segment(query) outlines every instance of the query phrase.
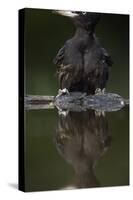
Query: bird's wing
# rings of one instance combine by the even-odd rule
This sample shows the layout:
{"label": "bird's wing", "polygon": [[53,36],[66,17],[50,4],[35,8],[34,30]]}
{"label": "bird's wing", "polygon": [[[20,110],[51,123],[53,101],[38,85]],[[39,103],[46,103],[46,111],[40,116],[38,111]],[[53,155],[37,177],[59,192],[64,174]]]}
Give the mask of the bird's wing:
{"label": "bird's wing", "polygon": [[108,53],[104,48],[101,48],[102,52],[103,57],[102,55],[102,61],[106,63],[108,66],[112,66],[113,64],[113,62],[110,55]]}
{"label": "bird's wing", "polygon": [[101,56],[99,57],[99,61],[98,63],[100,71],[99,72],[100,77],[99,79],[99,83],[101,87],[105,87],[106,85],[106,83],[109,77],[109,73],[110,69],[108,69],[112,66],[113,62],[111,58],[111,57],[106,50],[107,49],[101,48]]}
{"label": "bird's wing", "polygon": [[77,79],[79,79],[79,75],[81,72],[82,66],[82,62],[81,53],[75,49],[73,44],[71,40],[70,40],[65,43],[65,44],[58,52],[53,62],[58,66],[57,73],[57,74],[61,88],[65,88],[69,89],[76,81],[77,83]]}
{"label": "bird's wing", "polygon": [[65,50],[65,44],[58,52],[56,56],[53,61],[55,65],[56,65],[60,66],[62,63],[64,58]]}

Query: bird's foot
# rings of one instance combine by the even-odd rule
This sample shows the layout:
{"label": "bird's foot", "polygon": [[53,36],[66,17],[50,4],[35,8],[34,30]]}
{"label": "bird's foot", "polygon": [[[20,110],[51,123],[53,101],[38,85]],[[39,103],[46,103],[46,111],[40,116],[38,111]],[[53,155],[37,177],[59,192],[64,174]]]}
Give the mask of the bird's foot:
{"label": "bird's foot", "polygon": [[102,90],[100,88],[96,88],[95,93],[95,95],[101,95],[102,94]]}
{"label": "bird's foot", "polygon": [[97,110],[95,110],[95,116],[97,117],[101,117],[101,116],[105,117],[105,111]]}
{"label": "bird's foot", "polygon": [[106,88],[103,88],[101,92],[103,93],[101,94],[105,94],[106,92]]}
{"label": "bird's foot", "polygon": [[63,116],[66,117],[68,115],[69,111],[70,110],[64,110],[60,108],[60,107],[56,105],[57,111],[58,109],[58,114]]}
{"label": "bird's foot", "polygon": [[58,109],[58,114],[61,115],[65,117],[68,115],[69,111],[70,110],[64,110],[60,109],[59,111]]}
{"label": "bird's foot", "polygon": [[95,93],[95,95],[101,95],[106,93],[106,89],[105,88],[101,89],[102,88],[96,88]]}
{"label": "bird's foot", "polygon": [[69,89],[63,88],[65,89],[59,89],[58,92],[57,98],[58,97],[65,94],[70,94],[68,90]]}

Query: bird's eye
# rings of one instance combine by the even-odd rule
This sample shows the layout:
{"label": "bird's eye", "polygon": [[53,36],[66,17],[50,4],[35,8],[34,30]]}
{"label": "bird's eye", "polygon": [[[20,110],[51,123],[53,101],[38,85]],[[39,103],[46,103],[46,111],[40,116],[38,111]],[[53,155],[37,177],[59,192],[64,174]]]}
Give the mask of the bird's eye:
{"label": "bird's eye", "polygon": [[87,12],[82,12],[83,15],[87,14],[85,13]]}

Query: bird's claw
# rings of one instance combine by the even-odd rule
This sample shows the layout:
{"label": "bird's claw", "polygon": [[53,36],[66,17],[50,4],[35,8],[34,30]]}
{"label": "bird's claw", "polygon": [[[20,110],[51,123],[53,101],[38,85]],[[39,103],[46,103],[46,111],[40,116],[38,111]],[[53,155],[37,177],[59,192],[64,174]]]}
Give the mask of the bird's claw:
{"label": "bird's claw", "polygon": [[102,94],[105,94],[106,92],[106,88],[103,88],[102,90]]}
{"label": "bird's claw", "polygon": [[68,90],[69,89],[63,88],[65,89],[59,89],[58,92],[57,98],[58,97],[65,94],[70,94]]}
{"label": "bird's claw", "polygon": [[60,108],[60,107],[56,105],[56,107],[58,110],[58,114],[63,116],[66,117],[68,115],[69,111],[70,110],[64,110]]}
{"label": "bird's claw", "polygon": [[100,88],[96,88],[95,93],[95,95],[99,95],[102,94],[102,90]]}
{"label": "bird's claw", "polygon": [[102,116],[105,117],[105,111],[97,110],[95,110],[95,116],[100,117]]}
{"label": "bird's claw", "polygon": [[106,89],[105,88],[101,89],[102,88],[96,88],[95,93],[95,95],[100,95],[105,94]]}
{"label": "bird's claw", "polygon": [[69,111],[70,110],[65,110],[59,109],[58,112],[58,114],[63,116],[66,117],[68,115]]}

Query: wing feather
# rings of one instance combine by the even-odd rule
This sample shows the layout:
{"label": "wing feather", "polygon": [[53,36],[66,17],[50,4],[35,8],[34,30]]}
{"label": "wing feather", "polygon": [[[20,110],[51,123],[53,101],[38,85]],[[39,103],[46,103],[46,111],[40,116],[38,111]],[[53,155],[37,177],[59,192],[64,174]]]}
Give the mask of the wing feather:
{"label": "wing feather", "polygon": [[59,65],[58,66],[62,65],[65,53],[65,44],[58,52],[56,56],[53,61],[55,65]]}

